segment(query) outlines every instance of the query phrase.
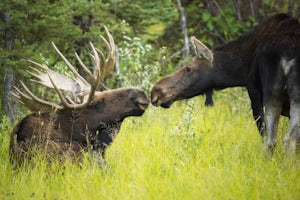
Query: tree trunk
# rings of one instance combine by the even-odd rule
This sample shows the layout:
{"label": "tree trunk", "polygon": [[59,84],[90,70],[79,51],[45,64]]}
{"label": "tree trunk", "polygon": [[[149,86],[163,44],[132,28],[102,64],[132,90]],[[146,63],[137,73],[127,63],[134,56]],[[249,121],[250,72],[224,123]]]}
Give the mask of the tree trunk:
{"label": "tree trunk", "polygon": [[[15,84],[14,83],[14,77],[13,68],[10,64],[5,66],[7,72],[5,76],[4,95],[3,103],[6,116],[7,116],[12,124],[15,120],[16,108],[15,102],[13,100],[13,96],[11,95],[11,91],[12,91]],[[4,10],[2,13],[5,24],[5,47],[7,50],[11,50],[13,44],[13,40],[14,36],[12,30],[11,31],[12,28],[10,22],[10,17],[8,12]]]}
{"label": "tree trunk", "polygon": [[181,22],[181,26],[184,39],[183,55],[183,59],[187,59],[187,58],[189,55],[189,42],[188,38],[187,27],[186,18],[184,12],[184,8],[183,8],[180,0],[177,0],[178,11],[179,11]]}
{"label": "tree trunk", "polygon": [[120,70],[119,61],[119,57],[118,48],[116,45],[116,57],[115,68],[117,76],[118,82],[119,80],[119,85],[122,87],[124,87],[124,81],[122,77],[122,75]]}
{"label": "tree trunk", "polygon": [[15,120],[16,106],[12,98],[11,91],[13,90],[14,82],[14,73],[12,72],[7,72],[9,73],[6,73],[4,91],[4,101],[3,99],[5,113],[6,115],[9,119],[12,124]]}

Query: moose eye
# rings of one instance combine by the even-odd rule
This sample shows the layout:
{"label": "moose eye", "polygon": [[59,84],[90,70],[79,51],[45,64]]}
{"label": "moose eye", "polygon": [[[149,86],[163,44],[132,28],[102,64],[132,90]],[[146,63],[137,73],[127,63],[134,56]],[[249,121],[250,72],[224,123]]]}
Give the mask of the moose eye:
{"label": "moose eye", "polygon": [[192,70],[191,67],[186,67],[186,71],[189,72]]}

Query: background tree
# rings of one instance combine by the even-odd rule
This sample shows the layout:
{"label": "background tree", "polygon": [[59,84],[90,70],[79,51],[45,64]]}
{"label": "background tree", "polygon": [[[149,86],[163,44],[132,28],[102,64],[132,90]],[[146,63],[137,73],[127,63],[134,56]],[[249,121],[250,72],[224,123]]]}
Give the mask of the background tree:
{"label": "background tree", "polygon": [[[31,0],[5,0],[0,2],[1,19],[0,24],[0,65],[2,72],[0,82],[1,116],[6,115],[13,121],[16,110],[11,100],[10,92],[14,84],[18,84],[18,80],[23,79],[26,83],[27,74],[25,70],[27,65],[26,60],[30,59],[45,63],[61,72],[66,70],[51,45],[51,41],[55,42],[61,51],[76,65],[75,53],[76,51],[85,62],[90,62],[87,42],[92,41],[98,48],[102,45],[99,35],[104,34],[102,26],[106,25],[112,33],[120,50],[119,57],[120,72],[119,77],[112,74],[106,82],[109,87],[118,86],[120,75],[125,85],[140,86],[148,92],[151,87],[152,83],[179,67],[183,61],[181,56],[184,43],[178,3],[181,3],[186,19],[186,35],[190,36],[194,35],[204,41],[210,48],[235,38],[246,31],[263,18],[278,12],[288,12],[294,16],[298,16],[300,11],[299,0],[284,1],[280,0],[271,1],[267,0],[227,0],[223,1],[215,0],[211,1],[207,0],[167,0],[151,1],[141,0],[137,1],[123,0],[76,0],[41,0],[37,1]],[[47,95],[50,99],[52,94],[41,90],[39,95]]]}
{"label": "background tree", "polygon": [[[75,51],[81,55],[85,47],[86,41],[97,41],[101,32],[101,28],[106,21],[100,20],[97,21],[93,19],[109,19],[113,18],[107,8],[107,5],[99,1],[88,1],[84,0],[78,1],[65,0],[65,1],[42,0],[40,1],[4,1],[0,3],[2,16],[1,27],[5,27],[2,32],[3,36],[1,42],[1,67],[5,75],[6,79],[10,78],[12,73],[18,80],[26,76],[24,69],[27,65],[25,60],[29,59],[47,62],[50,66],[58,62],[58,57],[54,52],[51,46],[51,41],[55,42],[67,57],[73,57]],[[2,99],[8,96],[12,87],[9,81],[1,80],[1,86],[3,86],[5,93],[1,95]],[[4,100],[2,105],[6,108],[9,104],[9,100]],[[5,109],[7,116],[16,111]],[[14,117],[10,117],[12,122]],[[96,11],[101,10],[101,12]]]}

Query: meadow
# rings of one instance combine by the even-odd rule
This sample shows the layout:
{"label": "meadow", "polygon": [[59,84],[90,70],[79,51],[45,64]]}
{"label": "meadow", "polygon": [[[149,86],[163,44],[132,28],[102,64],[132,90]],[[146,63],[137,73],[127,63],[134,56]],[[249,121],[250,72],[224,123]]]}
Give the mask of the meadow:
{"label": "meadow", "polygon": [[214,94],[215,106],[210,108],[204,106],[204,97],[197,97],[187,101],[177,102],[169,109],[158,108],[151,106],[141,118],[128,118],[123,124],[120,132],[114,143],[108,148],[106,160],[111,166],[105,169],[100,169],[96,166],[87,162],[81,167],[70,163],[60,164],[56,162],[48,163],[36,157],[33,165],[14,170],[9,162],[8,151],[9,135],[13,126],[1,125],[0,144],[0,199],[106,199],[130,200],[153,199],[171,200],[194,199],[285,199],[300,199],[300,155],[293,158],[287,157],[282,153],[282,139],[288,127],[288,119],[281,117],[279,128],[279,143],[275,152],[272,156],[265,150],[253,119],[247,94],[243,89],[230,89]]}

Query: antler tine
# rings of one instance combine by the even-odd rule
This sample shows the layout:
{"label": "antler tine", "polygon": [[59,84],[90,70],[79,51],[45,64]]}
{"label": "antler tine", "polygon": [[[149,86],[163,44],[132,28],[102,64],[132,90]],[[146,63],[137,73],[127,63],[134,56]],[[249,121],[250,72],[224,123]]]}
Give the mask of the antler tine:
{"label": "antler tine", "polygon": [[104,64],[101,75],[101,80],[104,80],[111,71],[113,70],[115,62],[115,44],[112,36],[109,32],[106,26],[104,26],[105,31],[109,41],[108,41],[102,36],[100,36],[101,38],[104,42],[105,43],[109,53],[106,59],[104,58],[104,54],[98,49],[96,49],[97,51],[100,55],[102,63]]}
{"label": "antler tine", "polygon": [[48,74],[48,78],[49,76],[50,81],[52,84],[59,97],[62,102],[63,105],[69,108],[71,107],[71,103],[70,105],[67,100],[59,89],[56,85],[51,77],[51,75],[47,72]]}
{"label": "antler tine", "polygon": [[115,45],[114,40],[112,36],[108,30],[108,29],[105,25],[104,28],[108,37],[109,41],[109,44],[103,36],[100,37],[104,38],[104,40],[106,43],[109,48],[110,46],[110,50],[108,51],[112,51],[114,54],[115,50]]}
{"label": "antler tine", "polygon": [[[52,88],[51,82],[50,82],[46,79],[48,78],[46,73],[41,72],[40,70],[34,67],[29,66],[29,68],[35,72],[37,73],[32,73],[31,71],[27,70],[26,71],[31,75],[37,79],[38,80],[30,79],[30,81],[35,82],[44,86],[49,87],[47,88]],[[48,72],[57,73],[51,70],[45,65],[41,64],[31,60],[26,60],[29,62],[35,65],[35,66],[47,71]]]}
{"label": "antler tine", "polygon": [[97,51],[93,44],[90,41],[90,45],[92,50],[92,54],[89,56],[91,56],[94,67],[93,75],[91,72],[82,61],[77,53],[75,53],[77,59],[83,69],[92,80],[93,81],[92,85],[96,84],[95,88],[100,84],[101,78],[100,76],[101,72],[101,59],[100,59]]}
{"label": "antler tine", "polygon": [[20,89],[15,86],[14,85],[14,89],[15,89],[17,93],[13,92],[10,93],[15,97],[21,102],[22,102],[21,97],[25,97],[27,99],[32,100],[32,98],[28,96],[24,93],[20,91]]}
{"label": "antler tine", "polygon": [[[34,82],[42,85],[47,87],[51,87],[49,84],[47,84],[47,82],[45,82],[46,80],[43,79],[44,78],[44,74],[42,72],[35,68],[30,66],[28,67],[32,70],[35,71],[37,74],[31,72],[32,71],[26,70],[26,72],[33,76],[33,77],[37,78],[38,80],[35,80],[35,79],[30,79],[31,82]],[[43,81],[38,81],[38,80],[43,80]]]}
{"label": "antler tine", "polygon": [[[18,102],[24,105],[25,105],[24,101],[27,101],[23,99],[25,98],[25,97],[21,100],[22,97],[18,94],[21,94],[19,92],[20,90],[16,87],[14,87],[17,92],[18,93],[12,92],[10,92],[11,95],[15,97]],[[28,95],[22,94],[26,96],[26,99],[28,98],[28,101],[32,101],[32,98],[31,98],[27,96]]]}
{"label": "antler tine", "polygon": [[97,88],[101,81],[101,60],[97,51],[93,44],[90,41],[91,50],[92,48],[92,54],[89,56],[91,56],[94,67],[93,75],[90,71],[85,65],[77,54],[75,52],[76,57],[84,71],[86,72],[91,79],[92,80],[92,84],[89,86],[91,86],[90,91],[87,102],[91,102],[93,100],[94,94]]}
{"label": "antler tine", "polygon": [[[46,74],[42,72],[36,68],[29,66],[30,69],[36,72],[37,73],[32,73],[31,71],[27,70],[26,69],[27,73],[28,73],[37,79],[39,80],[30,79],[30,81],[35,82],[42,85],[47,87],[51,87],[51,86],[47,80],[46,78]],[[27,60],[27,61],[44,70],[48,71],[50,69],[45,65],[41,64],[31,60]]]}
{"label": "antler tine", "polygon": [[[27,62],[29,62],[45,70],[46,70],[50,69],[45,65],[41,64],[31,60],[27,60]],[[36,69],[32,67],[30,67],[33,69]]]}
{"label": "antler tine", "polygon": [[93,60],[94,68],[94,72],[95,82],[97,82],[99,84],[101,80],[101,59],[99,57],[98,53],[96,49],[90,41],[90,45],[92,49],[93,53],[92,55],[91,53],[91,56]]}
{"label": "antler tine", "polygon": [[88,85],[90,84],[77,72],[77,71],[73,66],[65,57],[56,46],[52,41],[52,44],[57,53],[58,53],[63,60],[66,64],[70,70],[71,70],[75,77],[80,79],[83,82]]}
{"label": "antler tine", "polygon": [[58,110],[64,109],[63,108],[63,107],[57,104],[46,101],[38,97],[31,92],[25,84],[21,81],[20,82],[22,86],[28,94],[29,95],[27,95],[20,90],[19,88],[15,87],[15,91],[16,90],[18,94],[13,95],[16,97],[17,97],[18,100],[27,105],[24,101],[26,101],[28,100],[33,103],[36,102],[37,102],[43,105],[49,106]]}
{"label": "antler tine", "polygon": [[[53,80],[59,87],[60,90],[65,91],[71,91],[76,94],[79,93],[84,90],[89,90],[90,88],[90,84],[88,84],[84,79],[84,83],[81,78],[70,78],[64,75],[54,71],[50,69],[45,65],[29,60],[27,61],[35,65],[34,67],[29,67],[30,70],[27,70],[28,73],[32,75],[35,79],[31,79],[32,82],[35,82],[49,88],[53,88],[53,86],[49,78],[48,73],[50,73]],[[47,72],[42,72],[45,71]]]}
{"label": "antler tine", "polygon": [[51,77],[52,76],[48,73],[49,78],[53,86],[55,91],[56,91],[62,103],[65,107],[65,108],[72,109],[78,109],[86,107],[91,101],[92,98],[93,100],[95,89],[92,91],[94,86],[92,84],[91,90],[89,94],[89,96],[88,101],[83,101],[83,103],[79,104],[74,102],[72,100],[70,104],[67,99],[59,89]]}
{"label": "antler tine", "polygon": [[97,88],[101,81],[101,69],[100,64],[101,66],[101,61],[97,52],[93,44],[90,41],[90,45],[92,49],[93,53],[91,56],[93,60],[94,67],[93,84],[92,83],[91,88],[87,102],[91,102],[93,100],[94,96],[94,94]]}
{"label": "antler tine", "polygon": [[89,76],[91,77],[89,78],[93,78],[93,76],[91,72],[90,71],[82,61],[77,53],[75,51],[75,55],[78,61],[85,73]]}

